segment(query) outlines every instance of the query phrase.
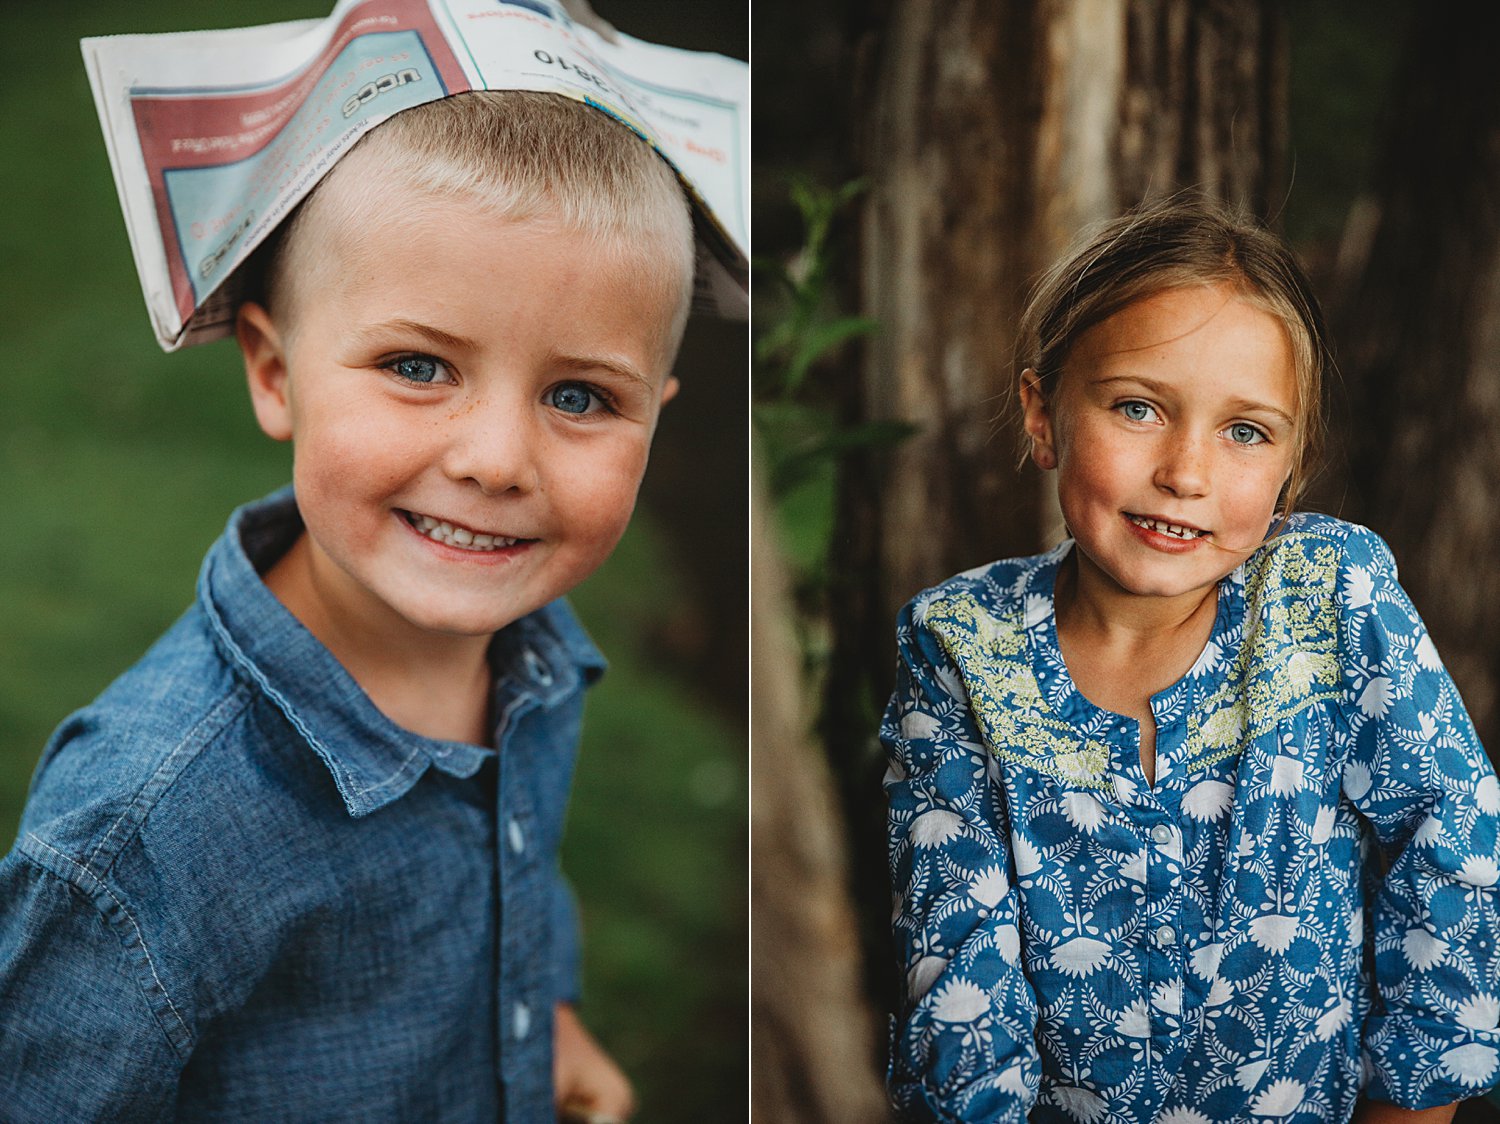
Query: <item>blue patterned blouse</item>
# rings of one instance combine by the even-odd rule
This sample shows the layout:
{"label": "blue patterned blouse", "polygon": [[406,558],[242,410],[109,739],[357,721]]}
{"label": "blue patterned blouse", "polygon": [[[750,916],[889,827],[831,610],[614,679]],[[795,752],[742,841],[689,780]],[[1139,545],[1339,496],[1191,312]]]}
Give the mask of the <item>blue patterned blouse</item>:
{"label": "blue patterned blouse", "polygon": [[1157,727],[1155,788],[1140,770],[1137,723],[1097,708],[1075,689],[1059,651],[1052,600],[1055,571],[1071,546],[970,571],[919,595],[900,616],[898,684],[884,721],[894,918],[908,1001],[893,1028],[890,1092],[906,1119],[1194,1124],[1235,1120],[1348,1121],[1359,1094],[1415,1108],[1454,1103],[1500,1081],[1499,784],[1424,627],[1398,583],[1390,550],[1373,532],[1328,517],[1299,514],[1220,585],[1216,620],[1207,646],[1188,674],[1150,700]]}

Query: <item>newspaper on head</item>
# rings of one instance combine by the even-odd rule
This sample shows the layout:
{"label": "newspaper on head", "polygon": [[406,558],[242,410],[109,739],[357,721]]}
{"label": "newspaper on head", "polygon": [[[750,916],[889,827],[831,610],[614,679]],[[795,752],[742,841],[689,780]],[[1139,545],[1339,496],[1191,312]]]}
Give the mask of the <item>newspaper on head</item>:
{"label": "newspaper on head", "polygon": [[693,201],[699,245],[695,308],[738,319],[747,316],[747,247],[748,67],[735,59],[653,45],[621,34],[611,42],[569,16],[559,0],[340,0],[329,17],[246,29],[88,38],[82,46],[141,282],[158,341],[168,350],[229,335],[246,280],[242,264],[343,154],[366,132],[400,110],[464,91],[513,89],[554,92],[582,100],[625,124],[669,161]]}

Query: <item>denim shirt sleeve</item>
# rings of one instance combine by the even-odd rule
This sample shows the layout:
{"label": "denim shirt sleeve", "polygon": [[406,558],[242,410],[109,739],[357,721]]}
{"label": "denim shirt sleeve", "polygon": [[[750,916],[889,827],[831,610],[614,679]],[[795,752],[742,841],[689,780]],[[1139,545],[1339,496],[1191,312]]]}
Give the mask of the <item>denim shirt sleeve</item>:
{"label": "denim shirt sleeve", "polygon": [[187,1032],[164,987],[130,905],[110,885],[32,836],[0,861],[0,1010],[13,1012],[0,1030],[0,1115],[7,1119],[130,1122],[159,1120],[173,1115]]}
{"label": "denim shirt sleeve", "polygon": [[1378,1002],[1363,1028],[1368,1097],[1412,1108],[1445,1105],[1473,1096],[1500,1079],[1500,951],[1497,946],[1500,905],[1500,787],[1454,687],[1418,615],[1396,579],[1396,565],[1385,542],[1361,527],[1349,539],[1340,572],[1341,630],[1350,749],[1343,775],[1343,792],[1372,826],[1390,866],[1373,901],[1373,931]]}
{"label": "denim shirt sleeve", "polygon": [[552,916],[558,987],[557,1001],[577,1005],[581,998],[581,954],[580,924],[575,895],[566,877],[558,870],[554,875],[552,887]]}
{"label": "denim shirt sleeve", "polygon": [[990,773],[994,761],[973,718],[959,672],[922,619],[922,597],[901,613],[897,633],[899,657],[896,686],[880,731],[891,763],[884,783],[889,799],[889,853],[895,905],[894,932],[904,974],[904,1009],[893,1026],[888,1090],[904,1120],[972,1122],[1023,1121],[1035,1098],[1041,1073],[1034,1037],[1038,1014],[1034,994],[1020,966],[1019,904],[1004,800]]}

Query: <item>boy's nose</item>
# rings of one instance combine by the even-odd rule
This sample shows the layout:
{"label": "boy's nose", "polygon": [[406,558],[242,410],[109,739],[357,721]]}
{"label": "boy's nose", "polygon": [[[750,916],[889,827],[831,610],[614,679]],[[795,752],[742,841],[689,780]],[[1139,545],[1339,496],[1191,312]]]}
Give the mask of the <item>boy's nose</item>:
{"label": "boy's nose", "polygon": [[1178,497],[1199,496],[1207,493],[1209,486],[1209,450],[1204,439],[1184,433],[1166,441],[1157,465],[1154,482],[1161,490]]}
{"label": "boy's nose", "polygon": [[454,480],[473,480],[486,495],[510,491],[527,492],[535,490],[539,483],[537,448],[541,436],[536,430],[535,420],[523,404],[501,400],[477,400],[463,407],[447,423],[453,426],[444,465],[446,473]]}

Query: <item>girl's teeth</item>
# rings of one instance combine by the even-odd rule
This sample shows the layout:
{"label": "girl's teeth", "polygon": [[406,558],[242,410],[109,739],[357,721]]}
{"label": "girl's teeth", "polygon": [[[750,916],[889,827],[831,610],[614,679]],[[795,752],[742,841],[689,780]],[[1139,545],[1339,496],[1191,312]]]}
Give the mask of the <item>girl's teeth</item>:
{"label": "girl's teeth", "polygon": [[464,527],[457,527],[446,521],[441,521],[427,515],[410,513],[407,520],[416,529],[435,541],[462,549],[481,551],[491,551],[515,545],[519,539],[474,532]]}
{"label": "girl's teeth", "polygon": [[1155,520],[1138,517],[1130,517],[1136,525],[1170,536],[1185,540],[1195,538],[1204,533],[1190,528]]}

